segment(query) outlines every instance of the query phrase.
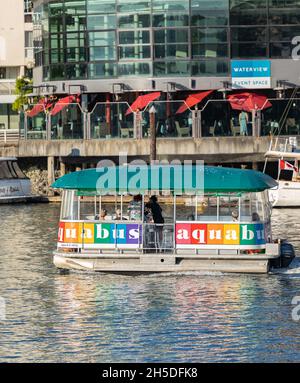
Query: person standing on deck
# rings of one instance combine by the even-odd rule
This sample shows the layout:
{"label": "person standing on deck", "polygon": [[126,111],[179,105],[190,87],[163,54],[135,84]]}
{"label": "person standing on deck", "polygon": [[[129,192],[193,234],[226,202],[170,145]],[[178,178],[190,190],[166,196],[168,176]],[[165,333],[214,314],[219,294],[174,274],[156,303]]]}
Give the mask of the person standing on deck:
{"label": "person standing on deck", "polygon": [[243,109],[239,115],[240,133],[240,135],[248,135],[247,129],[248,119],[248,115]]}

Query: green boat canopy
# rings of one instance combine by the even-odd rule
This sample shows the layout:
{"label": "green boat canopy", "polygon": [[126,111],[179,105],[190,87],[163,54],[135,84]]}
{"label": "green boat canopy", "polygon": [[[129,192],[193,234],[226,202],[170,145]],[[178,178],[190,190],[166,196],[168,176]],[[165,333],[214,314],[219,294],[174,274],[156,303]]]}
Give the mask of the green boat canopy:
{"label": "green boat canopy", "polygon": [[231,168],[194,165],[185,166],[159,165],[129,165],[123,166],[89,169],[71,173],[65,175],[55,181],[52,186],[55,189],[69,189],[76,190],[83,195],[131,194],[147,194],[152,191],[167,192],[180,195],[185,194],[193,195],[207,193],[219,194],[222,193],[232,193],[255,192],[263,191],[277,186],[277,182],[269,176],[258,171]]}

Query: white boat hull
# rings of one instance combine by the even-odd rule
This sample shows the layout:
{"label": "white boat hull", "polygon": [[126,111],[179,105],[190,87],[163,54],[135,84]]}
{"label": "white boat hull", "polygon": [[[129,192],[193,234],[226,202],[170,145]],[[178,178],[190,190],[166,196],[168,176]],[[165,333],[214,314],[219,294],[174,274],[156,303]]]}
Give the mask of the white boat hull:
{"label": "white boat hull", "polygon": [[10,203],[25,202],[32,198],[31,191],[31,183],[29,179],[0,179],[0,203]]}
{"label": "white boat hull", "polygon": [[300,207],[300,182],[282,181],[278,181],[279,185],[277,189],[269,189],[269,198],[271,203],[273,207]]}

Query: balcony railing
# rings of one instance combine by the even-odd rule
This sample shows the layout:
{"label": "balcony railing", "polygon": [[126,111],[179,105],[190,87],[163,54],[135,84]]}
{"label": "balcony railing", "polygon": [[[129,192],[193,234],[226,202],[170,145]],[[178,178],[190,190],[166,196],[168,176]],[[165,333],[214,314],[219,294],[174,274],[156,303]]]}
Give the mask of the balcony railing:
{"label": "balcony railing", "polygon": [[[24,114],[24,122],[22,127],[25,139],[46,139],[50,140],[73,139],[141,139],[150,137],[150,123],[155,123],[156,138],[183,139],[209,137],[235,137],[243,135],[256,137],[269,135],[274,136],[282,135],[287,136],[300,135],[300,98],[292,99],[292,105],[290,99],[270,99],[272,107],[262,110],[253,111],[248,113],[248,121],[246,129],[242,129],[239,119],[241,111],[232,109],[228,100],[208,100],[201,110],[188,108],[182,114],[177,111],[184,101],[155,101],[149,104],[144,110],[133,112],[127,102],[109,102],[97,103],[90,112],[85,112],[79,104],[68,104],[58,113],[54,116],[43,108],[41,112],[33,117]],[[149,117],[154,109],[154,118]]]}

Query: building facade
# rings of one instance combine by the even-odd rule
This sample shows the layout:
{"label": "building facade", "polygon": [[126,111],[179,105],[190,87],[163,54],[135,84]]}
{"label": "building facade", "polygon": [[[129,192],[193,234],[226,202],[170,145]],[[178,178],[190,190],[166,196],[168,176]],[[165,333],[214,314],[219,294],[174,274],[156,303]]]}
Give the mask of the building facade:
{"label": "building facade", "polygon": [[120,85],[128,91],[148,91],[154,90],[168,91],[171,85],[176,91],[183,90],[220,89],[227,83],[232,83],[233,60],[270,60],[270,81],[267,88],[275,88],[281,80],[298,86],[300,73],[298,60],[300,56],[300,4],[298,0],[141,0],[34,0],[35,12],[40,15],[41,33],[39,46],[36,53],[35,83],[40,84],[44,82],[55,84],[58,92],[64,90],[66,85],[74,83],[84,83],[87,92],[106,92],[113,93]]}
{"label": "building facade", "polygon": [[12,0],[3,2],[0,14],[0,131],[19,128],[19,118],[18,113],[12,110],[12,105],[16,98],[15,91],[15,82],[18,77],[26,75],[30,69],[34,66],[33,43],[32,1],[24,0]]}

